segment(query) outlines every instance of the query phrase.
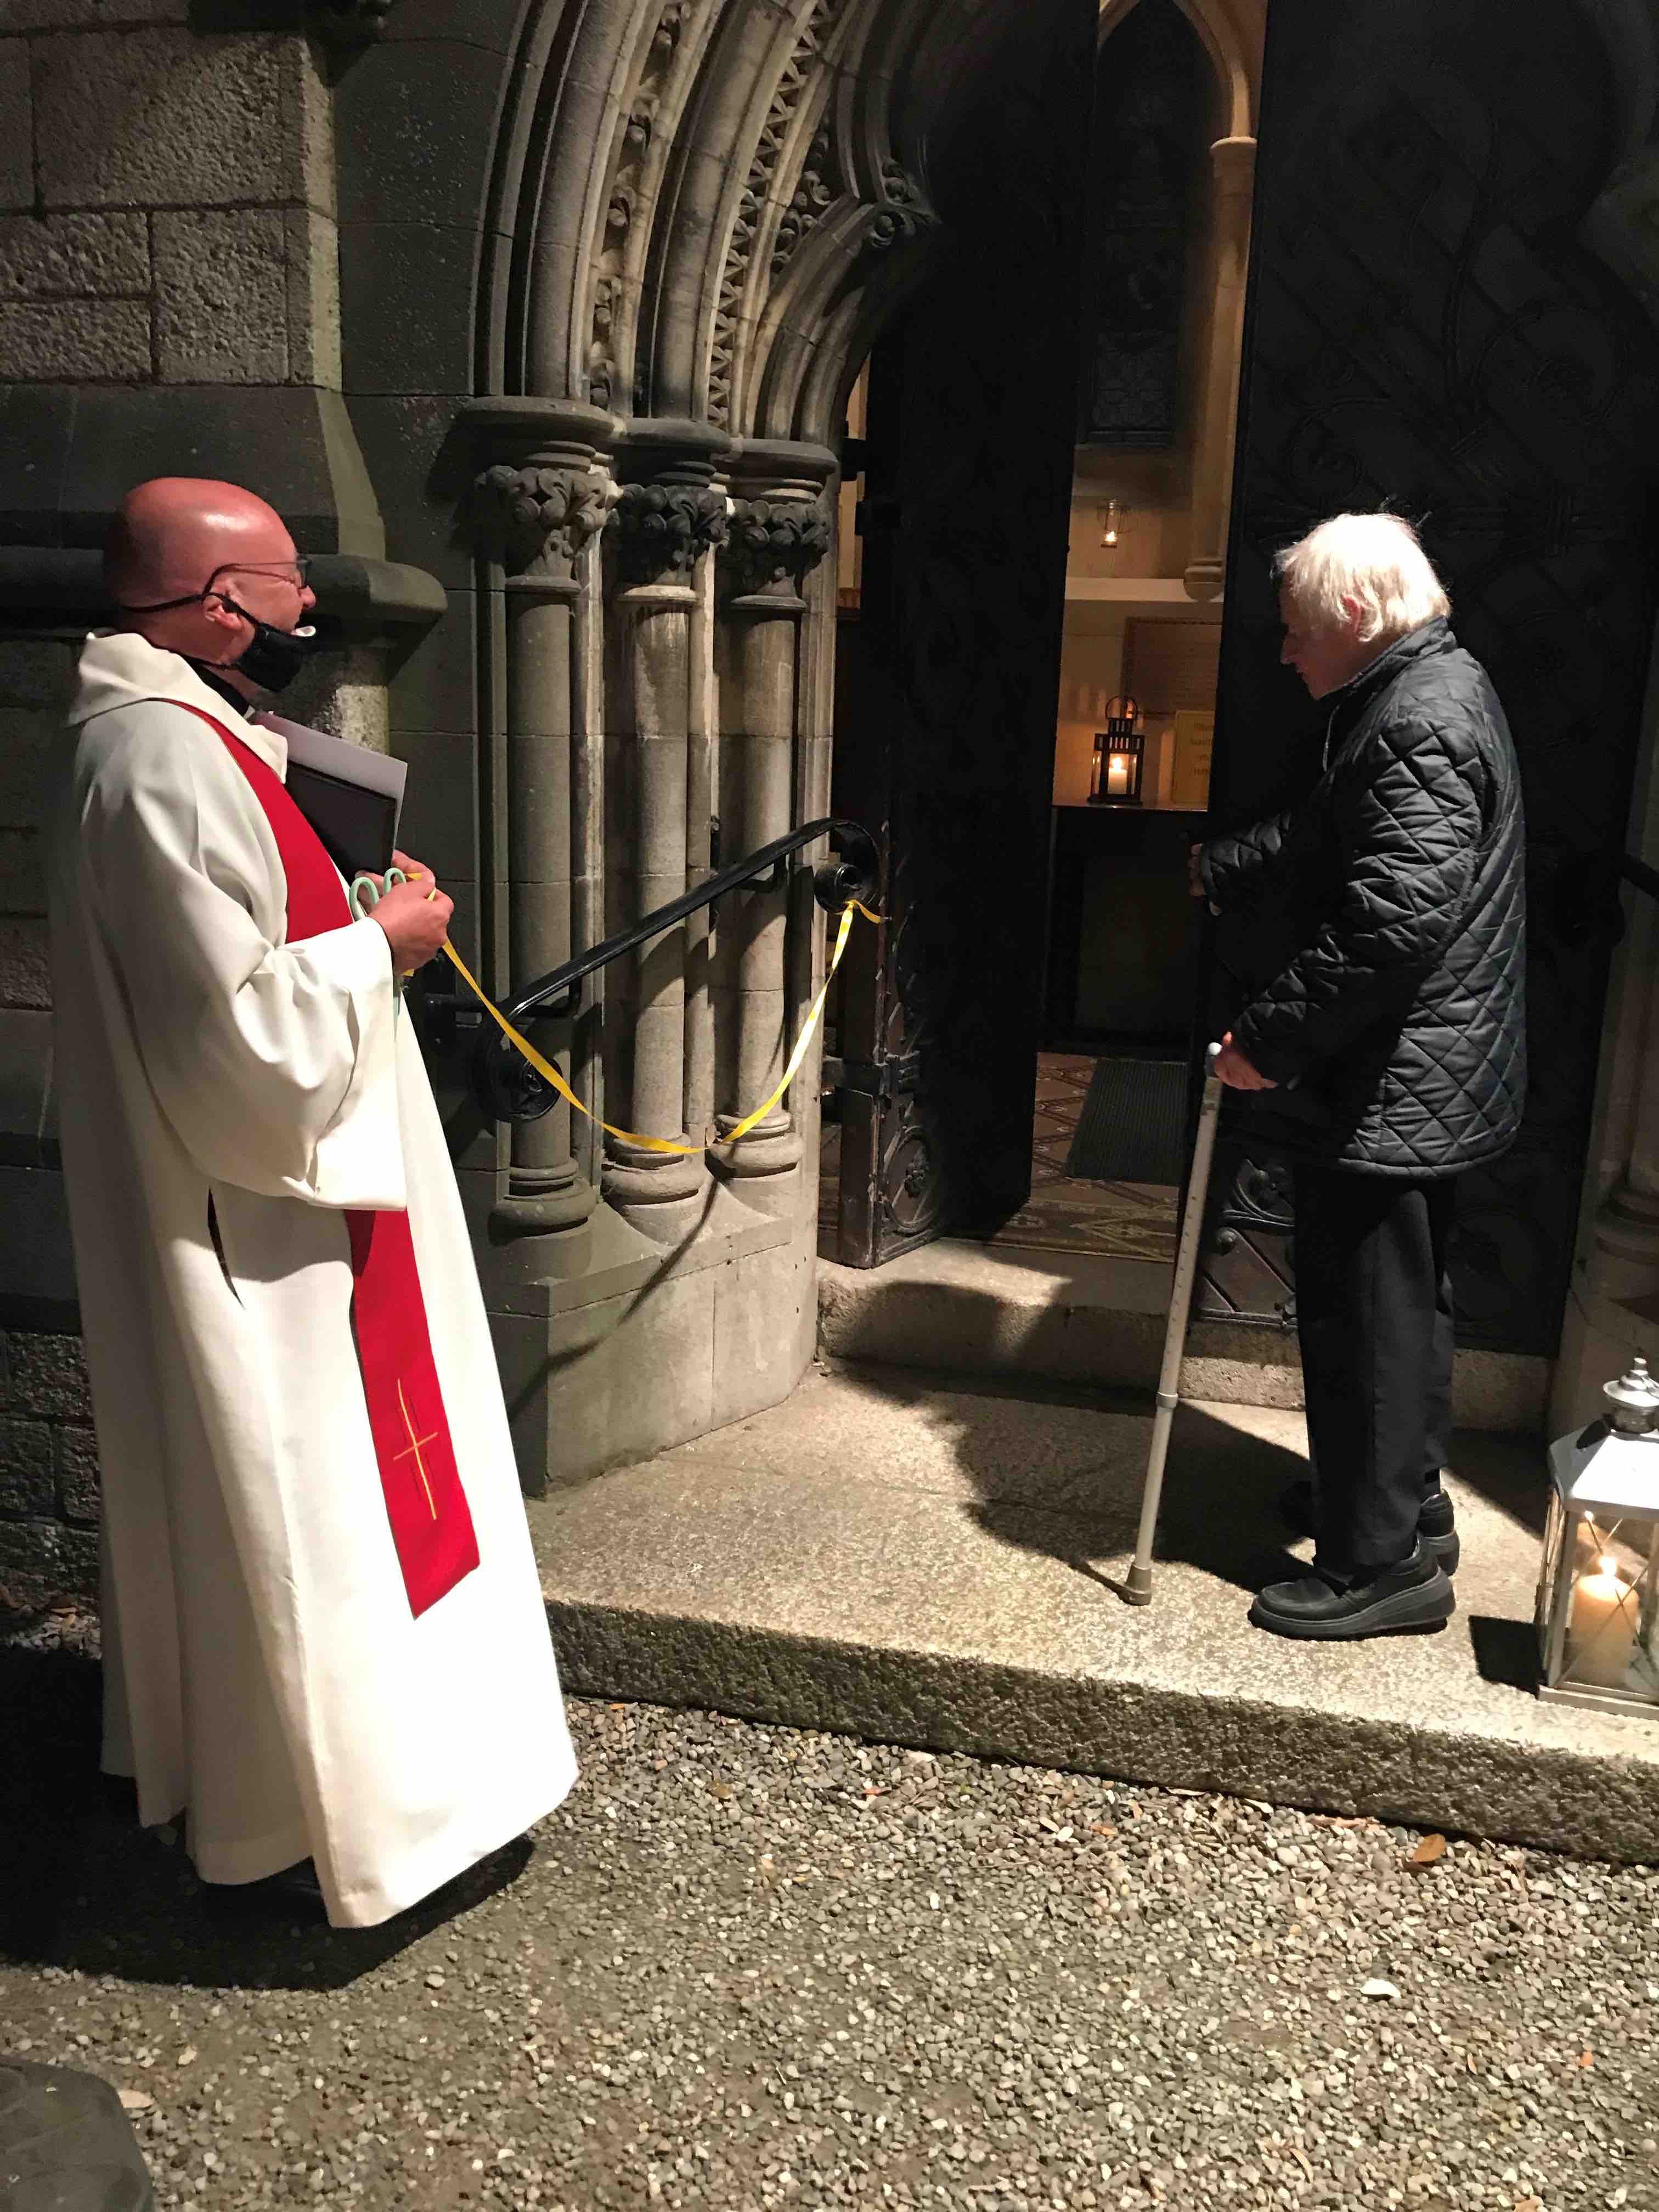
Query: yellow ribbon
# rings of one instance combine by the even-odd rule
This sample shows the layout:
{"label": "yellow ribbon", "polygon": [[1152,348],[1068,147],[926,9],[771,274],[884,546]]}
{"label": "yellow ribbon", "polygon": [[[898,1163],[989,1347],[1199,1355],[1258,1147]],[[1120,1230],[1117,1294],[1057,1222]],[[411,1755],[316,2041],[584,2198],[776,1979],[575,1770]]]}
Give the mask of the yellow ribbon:
{"label": "yellow ribbon", "polygon": [[[842,911],[836,938],[822,987],[814,1001],[781,1079],[772,1094],[717,1143],[729,1146],[748,1133],[779,1103],[799,1070],[822,1014],[830,987],[844,951],[855,911],[873,923],[881,919],[855,900]],[[441,951],[496,1024],[536,1071],[571,1106],[589,1119],[597,1119],[576,1096],[556,1067],[510,1024],[473,977],[454,948],[446,939]],[[690,1145],[626,1130],[599,1120],[601,1129],[629,1146],[660,1153],[685,1154],[704,1151],[704,1145]]]}

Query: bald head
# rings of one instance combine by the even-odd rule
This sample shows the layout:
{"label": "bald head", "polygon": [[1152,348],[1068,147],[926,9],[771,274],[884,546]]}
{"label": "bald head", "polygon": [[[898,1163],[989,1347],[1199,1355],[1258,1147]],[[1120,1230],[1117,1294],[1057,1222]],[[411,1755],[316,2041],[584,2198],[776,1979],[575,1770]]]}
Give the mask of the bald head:
{"label": "bald head", "polygon": [[151,479],[131,489],[115,514],[105,550],[105,577],[112,598],[123,608],[141,607],[201,592],[216,570],[226,567],[292,562],[295,547],[280,516],[264,501],[241,487],[216,480],[173,477]]}
{"label": "bald head", "polygon": [[210,479],[159,477],[137,484],[124,499],[113,519],[106,547],[105,572],[108,592],[120,611],[119,628],[138,634],[157,647],[222,672],[222,681],[249,699],[261,688],[279,688],[293,672],[272,663],[270,644],[255,645],[269,631],[293,634],[315,603],[283,519],[265,501],[240,486]]}

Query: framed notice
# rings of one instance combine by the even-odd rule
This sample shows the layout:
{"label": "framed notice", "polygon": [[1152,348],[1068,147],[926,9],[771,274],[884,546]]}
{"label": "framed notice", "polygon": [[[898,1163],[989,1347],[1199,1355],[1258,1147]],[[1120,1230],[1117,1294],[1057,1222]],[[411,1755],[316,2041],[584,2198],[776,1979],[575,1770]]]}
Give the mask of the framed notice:
{"label": "framed notice", "polygon": [[1200,813],[1208,809],[1215,718],[1213,710],[1178,710],[1174,716],[1172,742],[1174,757],[1169,804],[1175,808]]}

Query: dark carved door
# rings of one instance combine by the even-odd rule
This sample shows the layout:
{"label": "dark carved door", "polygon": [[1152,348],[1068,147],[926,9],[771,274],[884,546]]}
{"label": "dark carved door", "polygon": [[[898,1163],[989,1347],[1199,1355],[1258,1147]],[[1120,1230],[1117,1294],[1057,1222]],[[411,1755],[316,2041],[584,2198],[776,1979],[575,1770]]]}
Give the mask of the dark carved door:
{"label": "dark carved door", "polygon": [[[1322,717],[1277,660],[1279,635],[1269,567],[1273,551],[1330,513],[1389,505],[1416,520],[1452,596],[1456,635],[1488,666],[1511,720],[1524,775],[1529,831],[1531,1105],[1516,1151],[1465,1184],[1455,1270],[1464,1340],[1541,1354],[1554,1351],[1571,1255],[1601,1036],[1607,948],[1589,915],[1589,889],[1623,831],[1654,614],[1650,492],[1659,440],[1655,331],[1583,240],[1583,220],[1613,167],[1614,85],[1589,13],[1565,0],[1368,0],[1334,13],[1327,0],[1273,0],[1212,807],[1223,822],[1254,817],[1316,759]],[[1217,1165],[1219,1200],[1200,1310],[1270,1322],[1289,1310],[1288,1213],[1280,1176],[1235,1150]]]}
{"label": "dark carved door", "polygon": [[851,939],[838,1031],[842,1152],[837,1216],[823,1244],[827,1255],[867,1267],[941,1235],[993,1230],[1029,1195],[1047,860],[1069,514],[1085,168],[1097,10],[1093,0],[1054,0],[1026,9],[932,184],[945,227],[941,260],[898,327],[872,356],[866,449],[861,611],[839,661],[836,809],[879,827],[884,849],[883,929]]}

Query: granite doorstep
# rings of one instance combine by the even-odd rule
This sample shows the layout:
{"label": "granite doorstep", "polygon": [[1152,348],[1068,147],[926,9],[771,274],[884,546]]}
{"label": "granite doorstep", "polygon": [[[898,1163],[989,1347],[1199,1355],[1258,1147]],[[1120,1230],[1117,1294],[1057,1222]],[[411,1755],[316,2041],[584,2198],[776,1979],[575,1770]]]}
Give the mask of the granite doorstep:
{"label": "granite doorstep", "polygon": [[954,1378],[869,1369],[814,1376],[785,1405],[548,1501],[532,1513],[549,1607],[568,1679],[591,1693],[706,1705],[780,1722],[1048,1763],[1625,1858],[1659,1857],[1659,1725],[1540,1705],[1534,1692],[1533,1600],[1543,1493],[1542,1458],[1514,1437],[1460,1435],[1451,1485],[1465,1541],[1457,1614],[1443,1633],[1346,1646],[1285,1644],[1248,1626],[1249,1594],[1293,1559],[1274,1510],[1282,1485],[1306,1469],[1304,1424],[1287,1408],[1183,1406],[1171,1453],[1152,1607],[1131,1609],[1116,1593],[1131,1551],[1151,1425],[1144,1402],[979,1389]]}

